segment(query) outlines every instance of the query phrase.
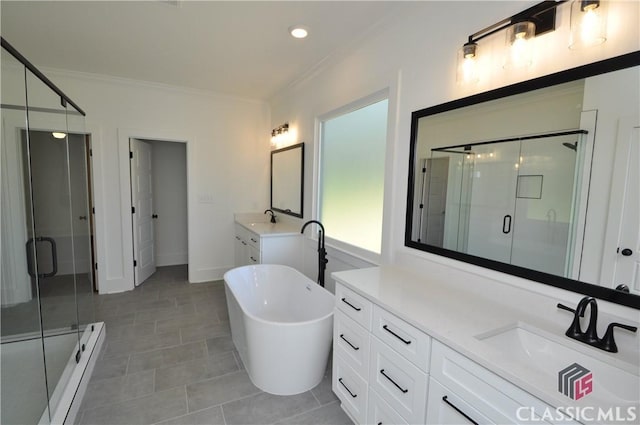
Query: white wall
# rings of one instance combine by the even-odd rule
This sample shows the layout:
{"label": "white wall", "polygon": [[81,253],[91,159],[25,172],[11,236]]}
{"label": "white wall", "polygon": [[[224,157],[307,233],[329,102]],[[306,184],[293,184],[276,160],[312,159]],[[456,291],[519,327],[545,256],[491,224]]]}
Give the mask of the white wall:
{"label": "white wall", "polygon": [[[409,15],[398,18],[339,57],[335,57],[318,70],[279,93],[271,101],[272,124],[288,121],[291,127],[296,128],[299,140],[308,143],[309,153],[305,159],[305,219],[314,217],[315,196],[313,187],[317,149],[317,117],[384,88],[390,88],[389,148],[387,154],[385,189],[385,213],[383,233],[383,260],[423,269],[434,261],[515,284],[533,286],[521,279],[425,253],[404,246],[405,217],[411,112],[471,94],[484,91],[637,50],[640,46],[638,27],[640,3],[634,2],[617,2],[610,4],[608,41],[600,46],[581,51],[571,51],[566,47],[569,39],[569,3],[558,7],[558,29],[535,40],[538,50],[533,67],[525,71],[503,71],[500,53],[504,42],[502,33],[483,41],[483,50],[487,51],[481,83],[472,88],[458,87],[455,82],[456,52],[466,40],[467,35],[537,3],[533,1],[511,2],[417,2]],[[535,284],[535,289],[547,293],[559,293],[555,288]]]}
{"label": "white wall", "polygon": [[269,112],[265,103],[166,86],[106,77],[44,69],[45,74],[87,112],[86,129],[92,136],[99,282],[101,294],[133,289],[133,275],[131,231],[128,141],[131,137],[151,140],[187,141],[189,240],[189,278],[191,282],[219,279],[233,264],[233,211],[259,210],[268,204],[269,142]]}
{"label": "white wall", "polygon": [[153,202],[153,212],[159,216],[154,222],[154,237],[156,266],[187,264],[188,260],[188,229],[186,147],[184,143],[149,141],[152,146]]}

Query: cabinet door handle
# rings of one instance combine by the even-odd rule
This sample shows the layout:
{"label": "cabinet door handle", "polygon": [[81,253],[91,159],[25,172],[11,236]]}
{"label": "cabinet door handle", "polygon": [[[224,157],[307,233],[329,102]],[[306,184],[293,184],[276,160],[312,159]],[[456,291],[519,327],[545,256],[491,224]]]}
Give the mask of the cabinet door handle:
{"label": "cabinet door handle", "polygon": [[408,389],[405,389],[403,388],[399,385],[390,377],[384,372],[384,369],[382,369],[381,368],[380,373],[398,388],[401,392],[406,394],[408,391]]}
{"label": "cabinet door handle", "polygon": [[404,343],[408,345],[411,344],[412,341],[410,340],[406,340],[388,328],[387,325],[383,325],[383,329],[385,330],[400,340]]}
{"label": "cabinet door handle", "polygon": [[465,418],[471,423],[475,425],[478,425],[478,423],[460,409],[448,400],[448,396],[446,395],[442,397],[443,401],[457,412],[463,416]]}
{"label": "cabinet door handle", "polygon": [[236,240],[240,240],[242,239],[238,236],[235,236]]}
{"label": "cabinet door handle", "polygon": [[354,345],[344,337],[344,334],[340,334],[340,338],[342,339],[350,346],[356,351],[359,350],[360,347],[358,347]]}
{"label": "cabinet door handle", "polygon": [[353,398],[356,398],[357,396],[357,394],[352,393],[350,389],[345,385],[342,379],[343,378],[339,378],[338,380],[339,382]]}
{"label": "cabinet door handle", "polygon": [[250,256],[250,258],[253,262],[257,262],[257,259],[252,256]]}
{"label": "cabinet door handle", "polygon": [[253,238],[250,238],[252,242],[257,243],[257,240],[252,237]]}
{"label": "cabinet door handle", "polygon": [[343,297],[341,300],[346,304],[350,306],[352,308],[357,311],[361,311],[363,309],[354,306],[354,305],[350,303]]}
{"label": "cabinet door handle", "polygon": [[242,243],[242,244],[246,246],[247,244],[244,240],[240,242]]}

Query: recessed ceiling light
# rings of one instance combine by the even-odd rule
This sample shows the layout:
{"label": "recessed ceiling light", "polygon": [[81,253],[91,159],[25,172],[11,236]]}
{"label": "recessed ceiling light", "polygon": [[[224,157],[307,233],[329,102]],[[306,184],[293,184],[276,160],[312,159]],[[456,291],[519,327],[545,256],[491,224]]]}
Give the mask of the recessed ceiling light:
{"label": "recessed ceiling light", "polygon": [[60,132],[52,132],[52,136],[57,139],[64,139],[66,137],[66,133]]}
{"label": "recessed ceiling light", "polygon": [[291,35],[295,38],[302,39],[307,37],[308,35],[308,28],[307,28],[303,26],[297,25],[289,28],[289,31]]}

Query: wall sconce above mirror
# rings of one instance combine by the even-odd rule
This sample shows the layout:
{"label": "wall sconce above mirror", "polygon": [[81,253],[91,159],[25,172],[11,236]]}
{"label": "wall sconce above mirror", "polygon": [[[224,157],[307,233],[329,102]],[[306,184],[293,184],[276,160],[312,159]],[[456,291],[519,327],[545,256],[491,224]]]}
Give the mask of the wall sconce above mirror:
{"label": "wall sconce above mirror", "polygon": [[285,123],[273,129],[272,128],[271,137],[271,145],[274,147],[279,147],[289,141],[289,123]]}
{"label": "wall sconce above mirror", "polygon": [[271,209],[289,215],[301,218],[303,217],[304,187],[304,143],[298,144],[271,151]]}
{"label": "wall sconce above mirror", "polygon": [[[640,217],[635,206],[640,195],[637,185],[640,148],[640,51],[628,54],[497,89],[417,111],[412,113],[410,161],[405,238],[406,246],[624,305],[640,309],[640,276],[634,271],[640,261]],[[621,285],[629,286],[630,293],[614,289]]]}
{"label": "wall sconce above mirror", "polygon": [[[458,52],[456,79],[459,84],[478,83],[479,77],[478,62],[480,51],[478,42],[501,31],[505,30],[505,52],[502,66],[506,69],[529,67],[533,61],[533,42],[534,38],[556,30],[556,9],[569,0],[559,0],[557,1],[544,1],[514,15],[480,30],[469,36],[467,41]],[[603,0],[575,0],[571,2],[570,39],[567,46],[571,49],[577,49],[597,45],[606,41],[607,15],[607,2]]]}

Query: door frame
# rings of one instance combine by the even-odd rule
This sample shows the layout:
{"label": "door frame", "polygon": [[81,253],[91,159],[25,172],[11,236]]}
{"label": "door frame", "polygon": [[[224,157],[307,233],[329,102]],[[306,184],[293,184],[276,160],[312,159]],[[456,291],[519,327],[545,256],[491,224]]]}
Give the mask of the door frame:
{"label": "door frame", "polygon": [[195,200],[192,190],[192,179],[193,147],[195,143],[195,137],[184,133],[179,134],[174,132],[155,129],[142,129],[118,128],[118,149],[120,180],[121,256],[113,261],[121,260],[120,264],[111,264],[106,266],[120,267],[121,275],[112,277],[109,292],[118,292],[131,290],[135,288],[134,282],[135,278],[133,261],[134,256],[132,227],[133,223],[131,211],[131,185],[129,147],[129,138],[178,143],[184,143],[186,147],[187,193],[187,221],[188,273],[191,277],[192,271],[193,256],[195,251],[193,244],[194,238],[192,234],[193,230],[191,223],[195,223],[193,215],[195,210],[194,205]]}
{"label": "door frame", "polygon": [[640,127],[640,123],[636,117],[628,116],[624,116],[618,121],[616,146],[614,160],[614,165],[610,188],[609,207],[607,217],[607,225],[605,231],[604,244],[600,280],[600,285],[605,285],[605,282],[611,282],[609,287],[613,289],[620,283],[627,283],[614,281],[619,254],[617,252],[621,236],[622,217],[621,208],[624,202],[625,196],[620,184],[626,181],[626,168],[618,165],[628,163],[628,152],[631,145],[633,133]]}

